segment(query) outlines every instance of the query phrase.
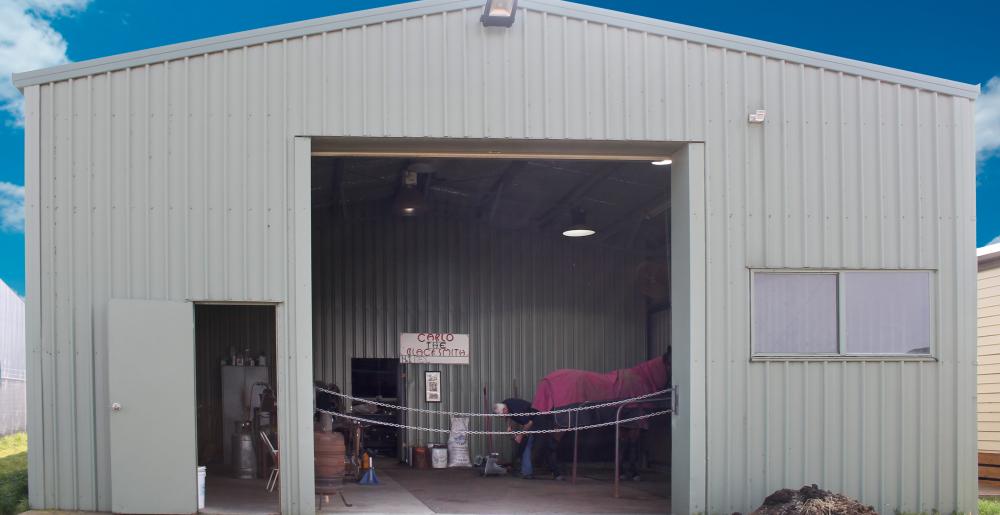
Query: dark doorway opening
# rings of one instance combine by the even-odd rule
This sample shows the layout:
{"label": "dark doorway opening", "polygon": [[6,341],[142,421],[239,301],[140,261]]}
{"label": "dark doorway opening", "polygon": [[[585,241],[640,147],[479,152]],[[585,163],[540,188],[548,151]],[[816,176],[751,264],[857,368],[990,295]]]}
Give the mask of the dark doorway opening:
{"label": "dark doorway opening", "polygon": [[203,513],[279,513],[278,488],[270,486],[277,481],[277,462],[275,458],[278,432],[276,398],[276,311],[274,305],[236,305],[198,304],[195,308],[196,386],[198,441],[198,463],[207,473]]}
{"label": "dark doorway opening", "polygon": [[[351,381],[353,396],[399,405],[399,360],[394,358],[351,358]],[[391,427],[373,424],[364,428],[363,440],[365,449],[373,451],[376,455],[398,457],[399,430]],[[398,422],[399,414],[395,409],[379,409],[373,413],[365,415],[368,419]]]}

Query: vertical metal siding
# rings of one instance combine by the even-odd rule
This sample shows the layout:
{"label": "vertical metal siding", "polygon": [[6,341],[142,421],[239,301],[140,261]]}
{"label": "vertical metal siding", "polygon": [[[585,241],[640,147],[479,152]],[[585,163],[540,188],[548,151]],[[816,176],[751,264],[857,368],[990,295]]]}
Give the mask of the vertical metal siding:
{"label": "vertical metal siding", "polygon": [[[38,303],[29,332],[32,414],[32,503],[39,508],[108,509],[110,505],[107,423],[106,305],[109,298],[236,300],[287,300],[296,271],[287,261],[295,209],[290,136],[305,135],[638,139],[706,142],[707,226],[709,511],[751,510],[771,489],[814,482],[862,499],[882,510],[974,510],[974,400],[972,211],[973,201],[972,101],[563,15],[522,10],[510,31],[485,30],[474,8],[380,23],[159,63],[25,89],[34,108],[28,110],[29,224],[37,222],[29,266],[29,298]],[[749,362],[748,266],[877,268],[924,267],[937,270],[937,362]],[[477,381],[531,365],[497,354]],[[526,341],[530,330],[554,340],[557,326],[534,317],[509,341]],[[422,279],[402,295],[426,301],[434,284]],[[464,271],[469,290],[491,286],[497,278]],[[555,363],[571,354],[564,347],[544,347],[539,362]],[[497,318],[476,321],[469,331],[500,331],[508,325]],[[766,107],[769,121],[760,127],[746,124],[747,111]],[[500,315],[512,298],[502,296],[476,308]],[[290,339],[297,333],[293,308],[279,325]],[[453,323],[447,314],[427,313],[437,324]],[[356,331],[372,312],[358,311]]]}
{"label": "vertical metal siding", "polygon": [[669,308],[650,313],[648,324],[648,338],[649,342],[648,351],[648,356],[651,358],[666,353],[670,347],[671,325],[670,327],[671,317]]}
{"label": "vertical metal siding", "polygon": [[[406,384],[402,386],[407,406],[447,411],[481,412],[483,408],[482,387],[488,383],[490,405],[513,395],[515,382],[521,398],[532,399],[537,382],[546,374],[561,367],[611,371],[646,359],[646,302],[634,283],[639,256],[538,233],[498,229],[461,214],[438,214],[412,220],[390,217],[385,209],[356,214],[359,220],[345,222],[329,210],[317,211],[314,221],[313,360],[316,379],[338,384],[345,393],[351,390],[351,357],[398,358],[399,333],[435,331],[470,334],[470,365],[406,365]],[[441,370],[445,396],[442,403],[427,404],[423,399],[423,374],[424,370]],[[405,422],[424,427],[449,427],[448,417],[412,414]],[[410,432],[406,439],[413,445],[442,440],[442,436]],[[474,452],[485,453],[483,438],[473,439]]]}
{"label": "vertical metal siding", "polygon": [[[774,489],[812,483],[859,498],[883,511],[971,510],[975,498],[974,443],[970,437],[974,393],[969,380],[974,357],[967,341],[971,325],[964,307],[971,283],[971,153],[967,152],[971,102],[890,84],[722,50],[705,87],[709,96],[706,139],[709,222],[708,325],[709,362],[723,374],[709,374],[709,486],[709,511],[748,510]],[[836,361],[750,363],[748,267],[931,268],[937,270],[936,362]],[[742,115],[758,106],[767,108],[769,121],[761,127],[747,127]]]}

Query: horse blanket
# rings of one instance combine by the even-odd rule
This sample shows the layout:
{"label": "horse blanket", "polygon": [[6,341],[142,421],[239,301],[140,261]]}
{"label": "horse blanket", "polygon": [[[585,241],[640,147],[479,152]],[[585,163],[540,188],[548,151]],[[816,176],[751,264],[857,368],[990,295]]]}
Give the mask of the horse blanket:
{"label": "horse blanket", "polygon": [[540,411],[548,411],[578,405],[584,402],[597,403],[629,398],[655,392],[666,388],[669,382],[670,371],[668,361],[663,357],[658,357],[630,368],[604,373],[572,369],[560,369],[549,374],[540,381],[531,406]]}

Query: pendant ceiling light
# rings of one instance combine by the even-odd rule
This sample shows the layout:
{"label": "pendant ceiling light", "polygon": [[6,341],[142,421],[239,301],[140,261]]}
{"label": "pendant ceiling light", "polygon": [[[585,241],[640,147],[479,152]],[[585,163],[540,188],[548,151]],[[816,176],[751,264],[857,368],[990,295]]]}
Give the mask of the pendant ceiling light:
{"label": "pendant ceiling light", "polygon": [[393,209],[396,214],[407,217],[416,216],[421,214],[426,211],[427,205],[424,194],[419,188],[419,176],[417,172],[409,169],[403,173],[402,184],[394,199]]}
{"label": "pendant ceiling light", "polygon": [[565,228],[562,233],[565,237],[585,237],[594,235],[596,231],[594,228],[586,223],[586,212],[581,208],[575,208],[570,211],[571,217],[571,225]]}

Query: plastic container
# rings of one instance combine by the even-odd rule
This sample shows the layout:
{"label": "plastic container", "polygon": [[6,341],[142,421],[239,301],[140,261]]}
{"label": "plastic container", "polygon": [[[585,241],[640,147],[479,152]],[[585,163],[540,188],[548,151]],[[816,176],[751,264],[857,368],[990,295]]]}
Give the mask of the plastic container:
{"label": "plastic container", "polygon": [[205,500],[206,488],[205,484],[206,480],[206,466],[198,466],[197,469],[198,504],[198,509],[202,511],[205,507]]}
{"label": "plastic container", "polygon": [[429,447],[429,451],[431,456],[431,466],[435,469],[443,469],[448,467],[448,450],[447,446],[441,445],[434,445]]}

